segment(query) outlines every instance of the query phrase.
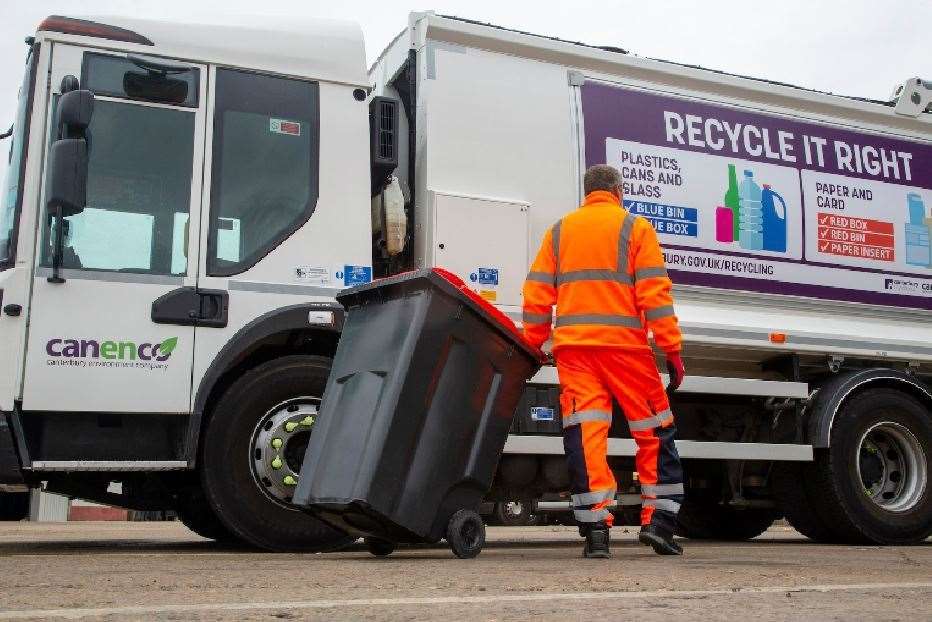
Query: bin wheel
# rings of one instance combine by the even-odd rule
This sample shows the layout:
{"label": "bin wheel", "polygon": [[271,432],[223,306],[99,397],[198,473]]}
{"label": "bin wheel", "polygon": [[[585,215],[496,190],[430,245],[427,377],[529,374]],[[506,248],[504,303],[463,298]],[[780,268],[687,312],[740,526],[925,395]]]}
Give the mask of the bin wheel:
{"label": "bin wheel", "polygon": [[395,549],[395,543],[389,541],[376,538],[365,538],[365,543],[370,553],[375,556],[380,557],[385,557],[391,554]]}
{"label": "bin wheel", "polygon": [[465,559],[476,557],[480,552],[485,541],[485,525],[480,515],[476,511],[463,509],[455,513],[448,523],[446,539],[453,552],[458,558]]}

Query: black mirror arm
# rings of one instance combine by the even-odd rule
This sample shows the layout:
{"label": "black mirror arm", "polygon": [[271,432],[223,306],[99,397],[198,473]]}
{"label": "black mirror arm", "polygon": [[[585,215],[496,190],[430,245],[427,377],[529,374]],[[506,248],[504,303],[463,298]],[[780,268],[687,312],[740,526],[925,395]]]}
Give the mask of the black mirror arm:
{"label": "black mirror arm", "polygon": [[56,206],[55,223],[55,238],[53,243],[52,262],[52,274],[47,279],[48,283],[59,284],[67,282],[61,275],[61,265],[64,252],[64,219],[61,205]]}

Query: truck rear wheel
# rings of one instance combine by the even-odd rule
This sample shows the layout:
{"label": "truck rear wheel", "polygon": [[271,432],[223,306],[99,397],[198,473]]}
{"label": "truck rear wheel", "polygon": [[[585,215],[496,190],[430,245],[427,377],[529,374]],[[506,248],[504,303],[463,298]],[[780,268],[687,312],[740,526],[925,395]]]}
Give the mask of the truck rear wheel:
{"label": "truck rear wheel", "polygon": [[818,451],[812,467],[812,498],[823,521],[831,526],[837,540],[847,542],[870,542],[878,544],[907,544],[921,542],[932,533],[932,491],[929,484],[929,474],[932,469],[932,417],[927,409],[912,396],[890,389],[870,389],[848,400],[836,414],[832,427],[830,448]]}
{"label": "truck rear wheel", "polygon": [[678,534],[693,539],[706,539],[730,541],[743,541],[759,536],[769,528],[777,517],[775,510],[754,508],[741,509],[723,505],[691,502],[687,497],[677,516],[679,527]]}
{"label": "truck rear wheel", "polygon": [[504,526],[528,526],[536,523],[535,508],[535,501],[526,499],[522,500],[503,501],[495,503],[492,517],[496,524]]}
{"label": "truck rear wheel", "polygon": [[320,551],[337,549],[353,542],[354,538],[332,528],[291,506],[291,493],[295,488],[301,465],[330,369],[330,359],[318,356],[294,355],[269,361],[245,373],[219,399],[203,432],[201,459],[201,480],[207,500],[223,524],[241,540],[261,548],[278,551]]}
{"label": "truck rear wheel", "polygon": [[771,484],[774,495],[788,522],[805,537],[820,542],[833,542],[835,536],[830,526],[820,516],[810,490],[811,473],[812,467],[811,463],[786,462],[774,464],[771,476]]}

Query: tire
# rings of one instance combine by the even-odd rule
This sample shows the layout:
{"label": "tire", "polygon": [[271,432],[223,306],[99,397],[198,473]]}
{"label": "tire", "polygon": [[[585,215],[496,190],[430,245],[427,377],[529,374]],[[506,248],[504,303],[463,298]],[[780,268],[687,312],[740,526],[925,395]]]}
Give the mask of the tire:
{"label": "tire", "polygon": [[530,500],[512,500],[514,501],[497,502],[494,507],[492,517],[497,525],[508,526],[527,526],[536,524],[536,517],[534,513],[535,503]]}
{"label": "tire", "polygon": [[829,524],[822,520],[810,491],[811,485],[806,484],[812,480],[812,465],[808,463],[785,462],[774,464],[771,476],[771,484],[775,500],[789,523],[804,536],[817,542],[828,543],[835,541],[836,536]]}
{"label": "tire", "polygon": [[25,520],[29,515],[29,502],[30,496],[28,492],[0,492],[0,520],[5,521],[18,521]]}
{"label": "tire", "polygon": [[379,557],[385,557],[393,553],[396,547],[395,543],[377,538],[365,538],[365,543],[369,552],[373,555]]}
{"label": "tire", "polygon": [[196,534],[205,538],[228,544],[238,543],[238,539],[222,522],[211,507],[199,488],[180,499],[178,505],[174,508],[179,521]]}
{"label": "tire", "polygon": [[485,525],[480,515],[475,511],[463,509],[454,514],[448,524],[446,539],[454,554],[461,559],[475,558],[480,552],[485,541]]}
{"label": "tire", "polygon": [[778,517],[778,512],[768,509],[751,508],[741,509],[714,503],[700,503],[692,502],[687,498],[677,515],[678,523],[677,534],[687,538],[729,541],[742,541],[751,539],[764,533]]}
{"label": "tire", "polygon": [[927,408],[911,396],[892,389],[869,389],[846,401],[836,415],[832,426],[830,448],[817,451],[811,470],[811,498],[823,523],[831,526],[834,541],[850,543],[909,544],[921,542],[932,533],[932,488],[929,483],[929,475],[932,470],[932,418]]}
{"label": "tire", "polygon": [[[339,549],[356,540],[289,505],[290,497],[277,498],[268,492],[254,472],[255,437],[264,429],[258,424],[271,413],[287,411],[300,400],[313,399],[318,401],[324,390],[330,369],[330,359],[318,356],[293,355],[266,362],[243,374],[219,399],[204,430],[201,446],[201,481],[208,503],[225,527],[243,541],[266,550],[315,552]],[[294,469],[299,470],[303,452],[299,452]]]}

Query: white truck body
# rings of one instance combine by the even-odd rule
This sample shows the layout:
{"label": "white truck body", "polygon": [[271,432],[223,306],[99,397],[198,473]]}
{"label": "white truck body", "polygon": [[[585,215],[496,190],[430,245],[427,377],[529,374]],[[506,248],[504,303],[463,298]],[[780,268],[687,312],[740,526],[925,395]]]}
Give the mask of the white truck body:
{"label": "white truck body", "polygon": [[[918,295],[909,300],[870,304],[796,295],[768,295],[744,289],[685,284],[684,266],[667,263],[674,276],[677,314],[685,333],[687,357],[719,359],[740,350],[742,359],[770,356],[776,351],[865,356],[914,361],[932,361],[932,323],[928,319],[932,289],[932,268],[908,266],[903,222],[906,192],[917,192],[932,209],[928,156],[932,138],[932,119],[904,118],[886,106],[599,49],[433,15],[421,15],[390,45],[369,72],[378,93],[383,91],[412,47],[423,52],[419,72],[419,151],[417,257],[427,265],[446,265],[465,278],[487,264],[501,268],[496,301],[509,311],[520,312],[520,290],[526,269],[548,226],[581,203],[581,173],[586,165],[586,118],[580,92],[586,82],[660,95],[667,102],[700,102],[787,123],[809,120],[827,129],[860,132],[864,140],[894,138],[916,147],[916,159],[911,162],[912,185],[894,186],[879,175],[869,181],[825,176],[825,181],[872,189],[881,204],[820,211],[866,218],[865,210],[896,225],[895,262],[835,260],[827,254],[818,258],[820,265],[835,263],[837,267],[812,268],[808,280],[828,291],[843,286],[867,292],[884,290],[858,281],[889,277],[915,283]],[[701,171],[692,172],[692,185],[672,200],[690,208],[704,207],[700,230],[714,230],[714,210],[727,186],[725,174],[711,180]],[[675,142],[662,147],[645,146],[645,153],[686,157],[693,154]],[[487,210],[514,211],[526,208],[525,222],[492,220]],[[801,257],[802,225],[798,220],[789,228],[797,260]],[[689,197],[713,182],[716,204]],[[740,259],[777,253],[736,251],[718,253],[719,257]],[[807,219],[807,255],[813,256],[816,228]],[[806,195],[807,217],[816,218],[816,194]],[[741,166],[753,166],[741,149],[739,154],[723,153]],[[799,177],[786,165],[775,170],[799,186]],[[451,211],[465,220],[449,226],[445,217]],[[772,343],[770,333],[785,333],[785,343]],[[879,196],[899,189],[895,204]],[[660,234],[662,244],[675,244],[677,236]],[[846,264],[876,272],[846,272]],[[645,109],[662,120],[662,106]],[[799,190],[790,217],[799,216]],[[700,154],[696,169],[715,156]],[[801,136],[797,136],[796,154],[803,160]],[[703,250],[715,244],[699,240]]]}
{"label": "white truck body", "polygon": [[[607,161],[623,169],[628,210],[649,218],[660,233],[673,283],[689,373],[677,409],[683,459],[700,459],[689,485],[718,512],[744,507],[764,522],[782,512],[790,491],[771,480],[771,461],[819,470],[821,455],[832,459],[835,415],[848,420],[854,394],[895,389],[927,418],[932,397],[922,377],[932,373],[932,262],[928,242],[932,201],[932,115],[897,115],[892,105],[836,96],[425,13],[415,13],[366,74],[359,28],[332,22],[232,25],[173,24],[125,18],[49,18],[36,33],[21,101],[22,165],[9,178],[0,224],[8,224],[16,242],[0,252],[0,414],[0,485],[48,483],[66,494],[138,507],[174,507],[217,519],[202,533],[228,532],[266,548],[320,547],[295,541],[289,492],[300,465],[279,438],[312,423],[320,390],[308,385],[261,407],[231,397],[266,370],[296,359],[316,370],[334,352],[343,316],[333,298],[343,287],[414,267],[444,266],[520,321],[522,282],[545,229],[582,201],[581,177],[586,166]],[[915,515],[912,531],[849,527],[874,542],[913,541],[932,526],[932,491],[927,483],[932,439],[920,417],[905,423],[893,417],[865,424],[849,453],[873,502]],[[531,381],[492,496],[524,499],[564,490],[558,416],[546,431],[529,422],[529,408],[554,418],[556,371],[547,367]],[[87,206],[62,225],[49,205],[50,151],[60,136],[56,107],[74,81],[94,92]],[[388,258],[373,227],[370,199],[385,201],[383,180],[375,173],[368,97],[398,99],[393,198],[404,194],[409,228],[406,252]],[[234,465],[240,456],[250,488],[239,509],[211,487],[218,451]],[[761,206],[726,198],[729,165],[756,174]],[[635,445],[622,428],[610,439],[609,452],[630,484]],[[68,255],[55,255],[53,231],[68,226]],[[105,492],[110,480],[125,482],[120,500]],[[237,430],[226,447],[217,439],[225,430]]]}

